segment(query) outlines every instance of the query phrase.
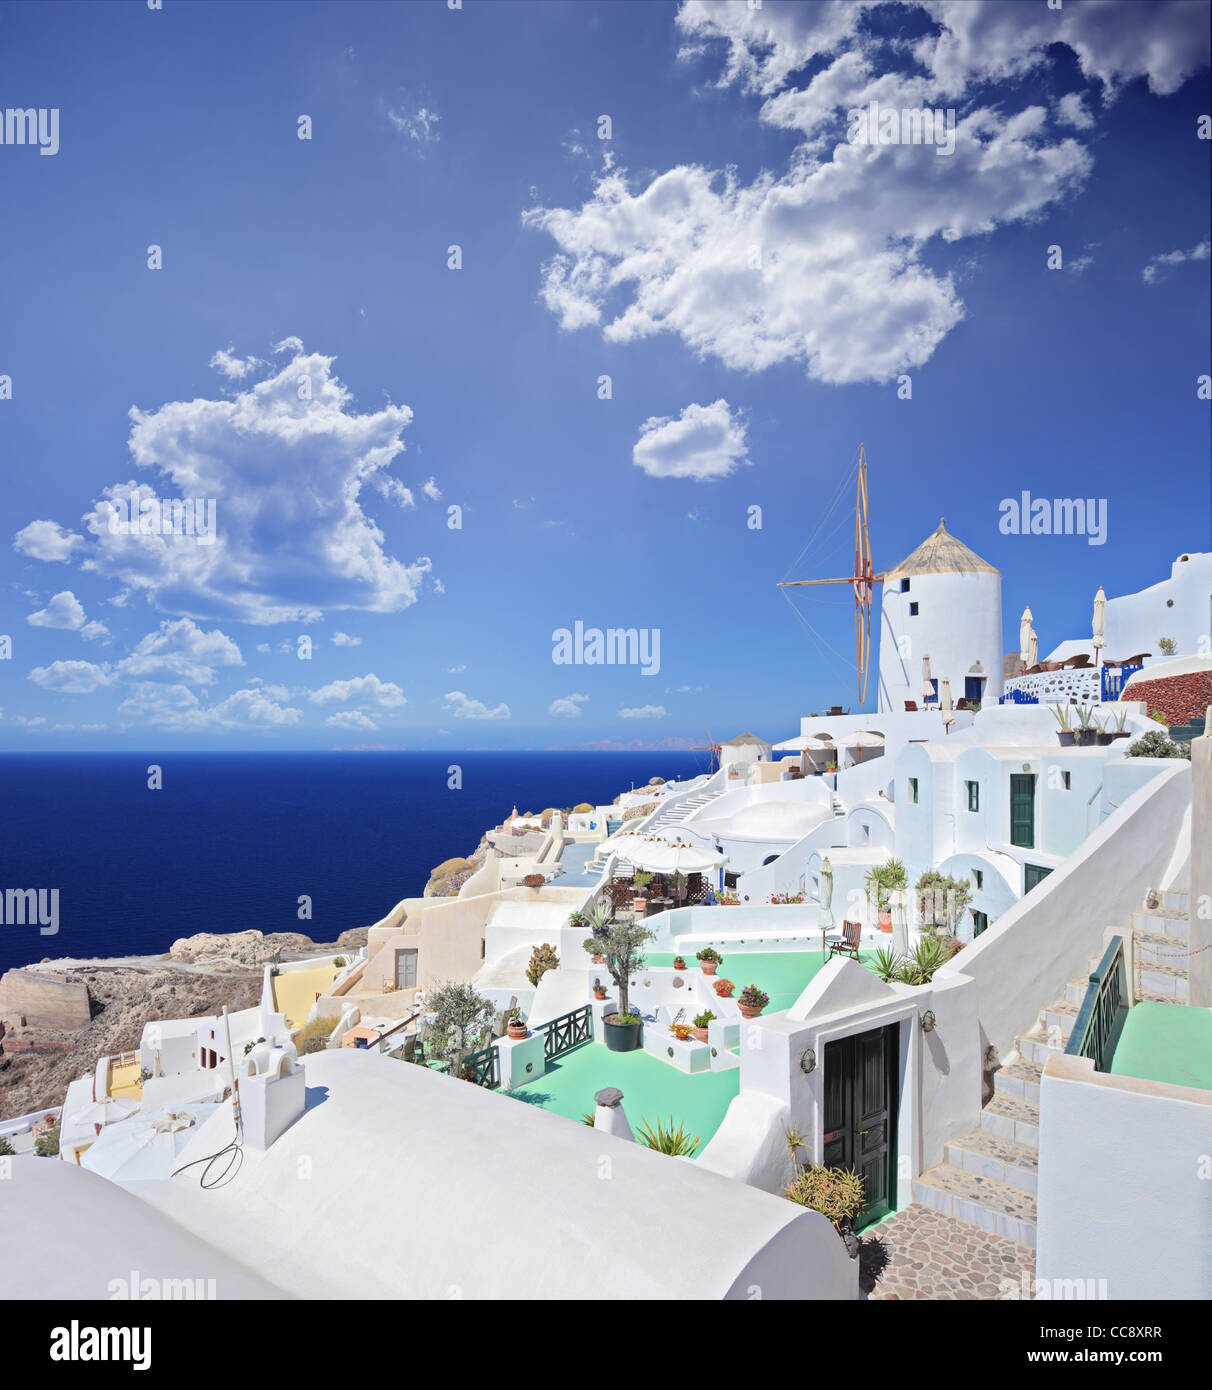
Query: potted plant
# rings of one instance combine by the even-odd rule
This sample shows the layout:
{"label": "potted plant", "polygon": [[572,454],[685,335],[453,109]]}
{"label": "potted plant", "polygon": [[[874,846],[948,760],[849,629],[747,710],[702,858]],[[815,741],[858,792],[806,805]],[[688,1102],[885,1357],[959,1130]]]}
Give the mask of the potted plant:
{"label": "potted plant", "polygon": [[584,950],[591,955],[594,964],[600,965],[605,963],[604,949],[603,944],[609,934],[610,926],[610,911],[603,907],[599,907],[591,915],[573,914],[581,920],[574,925],[589,927],[591,935],[582,942]]}
{"label": "potted plant", "polygon": [[722,956],[712,948],[708,946],[696,953],[696,958],[700,963],[702,974],[709,976],[716,975],[718,966],[722,961]]}
{"label": "potted plant", "polygon": [[865,1210],[865,1185],[863,1177],[854,1170],[807,1165],[783,1191],[789,1200],[820,1212],[828,1218],[842,1238],[851,1257],[856,1259],[861,1248],[852,1224]]}
{"label": "potted plant", "polygon": [[1131,735],[1125,728],[1128,711],[1126,708],[1112,712],[1115,720],[1116,728],[1111,735],[1111,740],[1130,738]]}
{"label": "potted plant", "polygon": [[1073,746],[1075,737],[1070,724],[1070,712],[1068,707],[1060,704],[1050,709],[1059,726],[1058,739],[1061,746]]}
{"label": "potted plant", "polygon": [[687,968],[686,963],[683,957],[679,955],[673,959],[673,969],[677,971],[685,971]]}
{"label": "potted plant", "polygon": [[544,875],[539,873],[532,873],[524,876],[522,882],[525,887],[534,889],[542,886],[546,881]]}
{"label": "potted plant", "polygon": [[716,1015],[711,1010],[706,1010],[694,1017],[693,1033],[696,1039],[704,1043],[708,1041],[708,1024],[715,1019]]}
{"label": "potted plant", "polygon": [[723,977],[719,977],[713,983],[714,990],[720,998],[728,998],[732,996],[735,987],[733,982]]}
{"label": "potted plant", "polygon": [[684,1022],[678,1022],[670,1025],[669,1030],[679,1042],[684,1042],[688,1041],[693,1031],[692,1025]]}
{"label": "potted plant", "polygon": [[628,994],[631,977],[644,967],[643,947],[655,937],[641,922],[624,920],[611,922],[600,940],[607,970],[618,989],[619,1014],[605,1016],[603,1022],[607,1048],[613,1051],[630,1051],[639,1048],[642,1022],[639,1015],[630,1011]]}
{"label": "potted plant", "polygon": [[738,1000],[738,1005],[743,1018],[750,1019],[758,1017],[769,1001],[769,996],[758,988],[755,984],[751,983],[742,990]]}
{"label": "potted plant", "polygon": [[1094,705],[1085,706],[1079,705],[1077,711],[1079,722],[1079,727],[1074,733],[1074,745],[1079,746],[1091,746],[1095,744],[1099,730],[1094,720]]}
{"label": "potted plant", "polygon": [[1096,742],[1098,746],[1109,746],[1113,741],[1116,735],[1109,729],[1110,721],[1107,720],[1100,723],[1096,736]]}
{"label": "potted plant", "polygon": [[607,996],[606,989],[599,978],[595,978],[593,985],[593,990],[594,998],[599,1001],[604,1001]]}
{"label": "potted plant", "polygon": [[528,1026],[519,1008],[516,1006],[509,1010],[506,1016],[508,1038],[515,1041],[524,1040],[529,1034]]}
{"label": "potted plant", "polygon": [[869,898],[874,897],[877,909],[879,930],[889,934],[892,930],[892,917],[890,909],[891,893],[906,888],[907,874],[904,864],[899,859],[891,858],[884,863],[874,866],[868,873],[865,880]]}

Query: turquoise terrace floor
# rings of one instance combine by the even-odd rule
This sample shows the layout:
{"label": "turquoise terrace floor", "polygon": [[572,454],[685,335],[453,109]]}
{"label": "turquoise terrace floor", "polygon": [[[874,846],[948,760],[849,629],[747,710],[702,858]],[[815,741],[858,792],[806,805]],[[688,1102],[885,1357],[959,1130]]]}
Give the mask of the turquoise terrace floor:
{"label": "turquoise terrace floor", "polygon": [[1186,1005],[1142,1001],[1128,1010],[1110,1069],[1112,1074],[1212,1090],[1212,1011]]}
{"label": "turquoise terrace floor", "polygon": [[[657,1119],[683,1124],[691,1134],[700,1136],[703,1147],[714,1135],[739,1087],[739,1068],[689,1075],[641,1050],[629,1053],[612,1053],[599,1043],[586,1044],[550,1063],[547,1074],[506,1094],[578,1121],[594,1108],[595,1091],[613,1085],[624,1093],[623,1108],[634,1130],[644,1121],[654,1126]],[[727,953],[718,974],[733,981],[737,992],[751,982],[771,996],[766,1013],[789,1008],[823,965],[820,950],[803,951]],[[675,957],[669,953],[653,953],[647,956],[648,965],[669,966]],[[689,969],[697,969],[697,962],[687,961]]]}

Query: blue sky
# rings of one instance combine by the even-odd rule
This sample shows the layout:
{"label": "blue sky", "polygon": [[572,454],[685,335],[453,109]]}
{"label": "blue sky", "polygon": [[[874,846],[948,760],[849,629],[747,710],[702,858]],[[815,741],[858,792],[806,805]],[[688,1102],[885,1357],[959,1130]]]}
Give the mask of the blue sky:
{"label": "blue sky", "polygon": [[[5,106],[59,108],[58,153],[0,144],[7,264],[0,290],[0,434],[6,467],[1,746],[8,749],[592,746],[795,733],[800,713],[854,698],[852,607],[845,589],[797,597],[813,637],[774,586],[781,578],[846,573],[852,553],[851,493],[827,510],[865,441],[876,568],[899,561],[947,515],[948,528],[1001,569],[1007,650],[1029,602],[1043,650],[1086,631],[1094,589],[1120,594],[1163,578],[1179,552],[1210,548],[1209,405],[1196,392],[1209,360],[1209,143],[1196,124],[1209,109],[1207,3],[924,4],[480,3],[199,5],[167,0],[159,12],[132,3],[4,6],[0,66]],[[999,501],[1021,494],[1107,499],[1108,542],[999,533]],[[846,110],[881,104],[955,111],[955,150],[847,143]],[[585,626],[660,629],[660,668],[553,665],[552,630]],[[139,497],[212,499],[216,537],[115,535],[106,520],[135,485]]]}

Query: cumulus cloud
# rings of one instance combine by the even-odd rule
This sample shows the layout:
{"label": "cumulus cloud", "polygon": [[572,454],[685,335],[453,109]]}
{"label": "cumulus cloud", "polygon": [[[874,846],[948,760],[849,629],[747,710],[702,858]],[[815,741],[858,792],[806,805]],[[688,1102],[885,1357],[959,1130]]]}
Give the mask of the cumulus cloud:
{"label": "cumulus cloud", "polygon": [[70,630],[81,630],[85,623],[85,613],[82,605],[72,592],[68,590],[55,594],[44,608],[28,615],[27,622],[33,626]]}
{"label": "cumulus cloud", "polygon": [[460,691],[447,692],[443,697],[444,703],[444,710],[456,718],[479,720],[494,720],[511,718],[510,708],[504,703],[490,708],[480,700],[472,698]]}
{"label": "cumulus cloud", "polygon": [[[745,372],[792,361],[823,383],[886,381],[925,362],[966,312],[945,265],[926,265],[923,251],[1038,217],[1079,190],[1093,165],[1089,151],[1073,135],[1057,132],[1046,109],[1001,87],[1053,62],[1048,46],[1067,43],[1106,103],[1132,78],[1145,75],[1155,93],[1171,92],[1207,61],[1206,10],[1183,2],[1048,7],[996,0],[920,0],[902,7],[883,6],[877,23],[866,0],[831,0],[815,5],[765,3],[760,9],[708,0],[688,0],[677,13],[689,60],[725,58],[718,86],[736,84],[761,96],[760,120],[796,134],[799,142],[782,171],[765,171],[746,184],[735,172],[682,164],[631,185],[623,170],[607,169],[581,208],[533,207],[523,221],[549,234],[556,250],[542,271],[541,297],[566,331],[596,326],[608,342],[624,343],[672,332],[696,353]],[[846,114],[874,100],[886,108],[958,108],[953,152],[945,156],[928,146],[848,142]],[[923,16],[934,21],[935,31],[921,38]],[[1072,131],[1077,105],[1064,107]]]}
{"label": "cumulus cloud", "polygon": [[1056,118],[1059,123],[1083,130],[1091,129],[1095,123],[1094,118],[1086,107],[1082,93],[1073,92],[1063,96],[1056,105]]}
{"label": "cumulus cloud", "polygon": [[619,717],[627,719],[638,719],[663,718],[668,716],[668,712],[664,706],[660,705],[647,704],[639,707],[621,708],[618,712]]}
{"label": "cumulus cloud", "polygon": [[332,682],[309,693],[309,700],[320,704],[364,699],[372,701],[383,708],[395,708],[406,704],[406,699],[401,687],[393,683],[381,681],[374,673],[364,676]]}
{"label": "cumulus cloud", "polygon": [[431,500],[436,501],[441,500],[443,495],[436,483],[435,478],[432,476],[422,484],[422,491],[425,497]]}
{"label": "cumulus cloud", "polygon": [[17,532],[14,538],[14,548],[17,552],[45,562],[70,562],[73,551],[85,544],[84,537],[67,531],[54,520],[34,520]]}
{"label": "cumulus cloud", "polygon": [[244,664],[238,644],[216,628],[206,632],[188,617],[174,621],[163,620],[157,631],[146,635],[139,641],[132,653],[118,664],[116,669],[123,678],[138,681],[164,681],[206,685],[213,681],[217,669]]}
{"label": "cumulus cloud", "polygon": [[1153,256],[1142,272],[1142,277],[1146,284],[1153,284],[1174,266],[1191,261],[1208,260],[1212,244],[1206,240],[1193,247],[1188,251],[1178,250]]}
{"label": "cumulus cloud", "polygon": [[210,731],[237,728],[268,728],[294,725],[302,716],[302,710],[281,705],[287,694],[281,687],[249,687],[235,692],[216,704],[206,705],[187,685],[138,682],[118,707],[119,713],[141,724],[177,731]]}
{"label": "cumulus cloud", "polygon": [[230,379],[240,380],[265,364],[254,356],[243,358],[234,355],[233,348],[217,350],[210,360],[209,365],[217,369]]}
{"label": "cumulus cloud", "polygon": [[559,718],[579,718],[582,712],[581,706],[589,701],[590,696],[580,693],[573,693],[565,697],[557,698],[548,707],[548,714]]}
{"label": "cumulus cloud", "polygon": [[[124,598],[139,592],[163,612],[198,619],[228,619],[260,624],[317,620],[327,610],[399,611],[415,603],[432,563],[425,556],[406,564],[386,553],[383,534],[364,512],[358,498],[405,448],[400,434],[413,417],[409,407],[389,405],[369,415],[352,412],[350,391],[332,374],[332,358],[305,352],[296,338],[277,345],[294,356],[274,374],[224,400],[176,401],[152,410],[132,409],[129,448],[137,466],[156,473],[156,487],[131,480],[106,487],[87,515],[83,567],[119,582]],[[214,500],[217,525],[213,544],[200,544],[194,535],[112,533],[113,504],[137,508],[144,499],[160,496]],[[17,548],[42,558],[67,559],[82,543],[50,522],[34,522],[17,535]]]}
{"label": "cumulus cloud", "polygon": [[369,480],[370,486],[390,501],[394,502],[401,510],[411,510],[416,508],[415,496],[412,491],[395,477],[381,474],[376,474]]}
{"label": "cumulus cloud", "polygon": [[722,398],[707,406],[692,403],[684,408],[679,417],[651,417],[641,425],[639,438],[633,448],[633,463],[651,476],[665,478],[690,478],[701,482],[728,477],[739,465],[748,463],[745,425],[738,412],[735,416],[727,401]]}
{"label": "cumulus cloud", "polygon": [[345,647],[351,647],[361,645],[363,640],[360,636],[352,636],[343,632],[338,631],[333,633],[331,640],[334,646]]}
{"label": "cumulus cloud", "polygon": [[342,728],[375,731],[379,726],[365,713],[355,710],[343,710],[334,713],[326,718],[325,723],[331,726]]}
{"label": "cumulus cloud", "polygon": [[71,694],[90,694],[102,687],[112,684],[116,678],[108,666],[77,660],[58,660],[47,666],[34,668],[29,674],[29,679],[44,689]]}

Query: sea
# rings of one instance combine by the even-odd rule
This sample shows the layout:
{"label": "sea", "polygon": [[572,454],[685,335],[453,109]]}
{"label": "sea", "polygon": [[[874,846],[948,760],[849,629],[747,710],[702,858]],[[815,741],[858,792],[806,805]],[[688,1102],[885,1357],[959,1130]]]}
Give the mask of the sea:
{"label": "sea", "polygon": [[[49,958],[87,958],[163,953],[179,938],[201,931],[300,931],[317,941],[333,941],[345,929],[371,925],[403,897],[421,895],[433,865],[473,852],[482,834],[509,814],[590,802],[597,805],[654,776],[679,779],[706,770],[706,753],[637,750],[622,752],[457,752],[53,753],[0,755],[0,903],[9,889],[59,890],[58,931],[44,936],[37,924],[0,924],[0,971]],[[149,767],[161,769],[160,789],[149,788]],[[310,920],[299,917],[301,897],[310,899]]]}

